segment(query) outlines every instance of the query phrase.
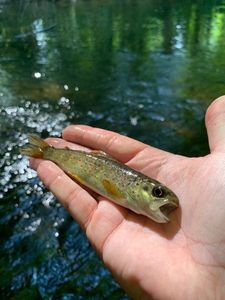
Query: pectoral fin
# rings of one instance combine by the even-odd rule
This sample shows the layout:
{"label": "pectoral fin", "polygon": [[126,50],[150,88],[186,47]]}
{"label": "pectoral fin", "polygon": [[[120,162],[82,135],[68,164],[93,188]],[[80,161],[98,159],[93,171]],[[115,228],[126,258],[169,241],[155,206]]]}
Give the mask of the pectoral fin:
{"label": "pectoral fin", "polygon": [[108,154],[103,151],[99,150],[92,150],[90,153],[97,156],[104,156],[105,157],[110,156]]}
{"label": "pectoral fin", "polygon": [[117,161],[115,160],[117,159],[115,159],[111,156],[103,151],[99,150],[92,150],[90,153],[93,155],[100,157],[104,157],[109,159]]}

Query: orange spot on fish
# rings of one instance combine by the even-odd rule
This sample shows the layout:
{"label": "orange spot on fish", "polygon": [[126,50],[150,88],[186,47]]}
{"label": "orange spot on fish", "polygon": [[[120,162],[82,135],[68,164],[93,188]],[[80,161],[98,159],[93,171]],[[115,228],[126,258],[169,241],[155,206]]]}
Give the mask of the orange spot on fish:
{"label": "orange spot on fish", "polygon": [[83,184],[84,184],[84,182],[81,177],[77,176],[79,175],[73,174],[68,172],[67,174],[74,180],[75,180],[80,183]]}
{"label": "orange spot on fish", "polygon": [[118,198],[121,198],[122,196],[121,192],[112,184],[107,180],[103,180],[102,183],[105,189],[109,194]]}

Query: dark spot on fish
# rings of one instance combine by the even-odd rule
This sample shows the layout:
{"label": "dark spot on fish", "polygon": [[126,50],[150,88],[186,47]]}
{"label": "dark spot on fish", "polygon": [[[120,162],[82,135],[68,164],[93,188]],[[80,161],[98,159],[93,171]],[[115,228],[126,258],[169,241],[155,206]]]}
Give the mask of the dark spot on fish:
{"label": "dark spot on fish", "polygon": [[148,191],[149,189],[150,188],[146,185],[144,185],[143,188],[144,191]]}

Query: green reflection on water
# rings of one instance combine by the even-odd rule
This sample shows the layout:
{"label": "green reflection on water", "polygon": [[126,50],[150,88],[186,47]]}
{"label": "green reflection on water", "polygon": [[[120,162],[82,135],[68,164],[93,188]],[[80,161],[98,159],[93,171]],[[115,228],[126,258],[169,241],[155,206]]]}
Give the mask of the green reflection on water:
{"label": "green reflection on water", "polygon": [[2,238],[0,255],[1,269],[0,287],[3,299],[28,299],[74,299],[74,297],[97,299],[101,298],[120,299],[127,298],[118,287],[93,253],[77,226],[40,184],[18,153],[17,144],[24,144],[27,132],[36,132],[43,135],[59,135],[62,129],[69,123],[83,123],[114,130],[167,150],[186,155],[201,155],[208,152],[206,133],[204,127],[204,113],[208,104],[215,98],[224,93],[225,81],[225,1],[146,1],[114,1],[0,1],[0,129],[0,166],[1,170],[0,183],[0,230]]}

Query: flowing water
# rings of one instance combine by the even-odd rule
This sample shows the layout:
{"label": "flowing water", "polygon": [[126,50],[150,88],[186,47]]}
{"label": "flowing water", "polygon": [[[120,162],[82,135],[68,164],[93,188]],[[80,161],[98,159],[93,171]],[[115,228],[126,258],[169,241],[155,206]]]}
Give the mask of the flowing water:
{"label": "flowing water", "polygon": [[225,81],[225,1],[187,1],[139,0],[47,1],[14,1],[0,0],[0,205],[0,299],[128,299],[95,254],[79,227],[51,194],[43,186],[36,176],[35,172],[29,169],[27,159],[18,154],[18,148],[26,143],[28,133],[36,133],[44,137],[51,136],[59,136],[64,127],[72,123],[81,123],[113,130],[166,150],[185,155],[205,155],[208,151],[207,138],[204,126],[204,116],[206,108],[213,99],[224,93]]}

